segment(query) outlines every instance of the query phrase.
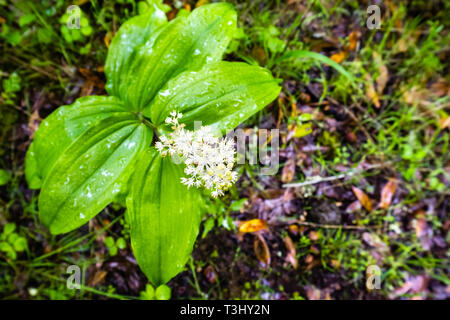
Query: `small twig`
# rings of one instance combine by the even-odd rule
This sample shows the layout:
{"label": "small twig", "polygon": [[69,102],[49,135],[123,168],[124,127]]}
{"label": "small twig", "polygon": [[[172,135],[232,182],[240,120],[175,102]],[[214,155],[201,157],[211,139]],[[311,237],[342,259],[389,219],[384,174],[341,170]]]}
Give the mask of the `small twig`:
{"label": "small twig", "polygon": [[[348,172],[340,174],[335,176],[325,177],[319,177],[313,180],[301,182],[284,184],[281,186],[285,188],[296,187],[300,187],[308,185],[318,184],[319,183],[337,180],[352,176],[352,175],[359,174],[363,172],[362,170],[349,170]],[[379,164],[375,164],[370,166],[365,169],[366,170],[381,168],[385,167],[390,164],[390,162],[386,162],[386,163]]]}
{"label": "small twig", "polygon": [[32,65],[16,57],[12,56],[10,56],[10,59],[19,64],[20,64],[26,68],[32,69],[39,73],[40,73],[46,76],[51,79],[55,80],[59,80],[58,76],[51,73],[37,66]]}
{"label": "small twig", "polygon": [[357,172],[350,172],[347,174],[342,174],[334,176],[326,177],[320,177],[316,179],[308,181],[297,183],[290,183],[281,185],[285,188],[294,187],[300,187],[308,185],[311,185],[323,182],[332,181],[345,178],[345,177],[350,176],[356,173]]}
{"label": "small twig", "polygon": [[336,225],[322,224],[310,222],[302,221],[298,219],[289,219],[285,220],[283,219],[279,219],[280,222],[291,224],[294,223],[300,225],[314,227],[318,228],[337,229],[342,228],[340,229],[357,230],[367,230],[376,228],[376,226],[356,226],[340,225]]}

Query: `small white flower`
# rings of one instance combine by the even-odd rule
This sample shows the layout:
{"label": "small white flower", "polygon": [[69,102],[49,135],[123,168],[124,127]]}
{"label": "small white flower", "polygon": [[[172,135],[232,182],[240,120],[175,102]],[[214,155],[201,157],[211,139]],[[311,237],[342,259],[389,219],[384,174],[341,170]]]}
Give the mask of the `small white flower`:
{"label": "small white flower", "polygon": [[167,136],[162,136],[155,146],[162,156],[177,154],[184,159],[186,167],[184,171],[188,178],[182,177],[180,181],[189,188],[195,185],[197,188],[204,187],[211,190],[211,196],[216,197],[221,196],[227,190],[238,180],[237,172],[233,171],[235,156],[234,144],[232,140],[224,138],[218,138],[213,135],[212,127],[204,126],[194,132],[184,129],[185,124],[179,124],[178,120],[182,117],[182,114],[172,110],[169,117],[165,119],[166,123],[172,125],[174,131]]}

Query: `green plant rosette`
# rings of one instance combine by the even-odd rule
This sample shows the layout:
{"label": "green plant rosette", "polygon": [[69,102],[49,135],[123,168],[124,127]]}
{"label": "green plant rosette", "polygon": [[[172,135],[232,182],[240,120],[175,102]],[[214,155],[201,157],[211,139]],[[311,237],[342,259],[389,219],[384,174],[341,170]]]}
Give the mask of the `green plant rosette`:
{"label": "green plant rosette", "polygon": [[169,22],[163,12],[156,6],[125,22],[111,42],[105,66],[107,96],[92,96],[80,98],[71,105],[58,108],[40,124],[26,157],[26,177],[31,189],[41,189],[38,203],[40,220],[55,234],[70,232],[86,223],[119,197],[126,198],[127,216],[131,229],[131,244],[138,263],[153,285],[158,286],[167,282],[184,268],[198,234],[204,207],[201,192],[194,188],[188,189],[180,182],[184,168],[161,156],[152,145],[155,135],[165,130],[164,119],[174,110],[183,113],[183,122],[192,129],[194,121],[202,121],[202,125],[210,125],[223,134],[231,130],[279,96],[280,88],[270,72],[260,67],[238,62],[221,62],[223,54],[236,31],[236,12],[229,3],[216,3],[202,6]]}

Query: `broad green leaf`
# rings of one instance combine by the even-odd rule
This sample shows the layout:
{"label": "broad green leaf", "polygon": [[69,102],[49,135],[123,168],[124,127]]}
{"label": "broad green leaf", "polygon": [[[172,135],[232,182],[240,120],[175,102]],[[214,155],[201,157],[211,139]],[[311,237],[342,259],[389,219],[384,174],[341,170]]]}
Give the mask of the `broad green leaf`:
{"label": "broad green leaf", "polygon": [[183,114],[182,122],[186,124],[188,129],[193,129],[194,121],[202,121],[201,125],[209,125],[218,130],[225,133],[234,128],[275,99],[280,92],[280,88],[268,70],[259,67],[237,62],[221,62],[207,65],[199,71],[189,71],[181,74],[169,82],[157,95],[150,106],[150,116],[153,123],[157,125],[162,124],[171,111],[176,110]]}
{"label": "broad green leaf", "polygon": [[135,58],[137,52],[137,48],[146,43],[146,46],[151,47],[161,27],[167,23],[167,19],[163,11],[156,8],[149,8],[146,12],[130,19],[123,24],[113,39],[110,45],[107,58],[105,65],[105,74],[107,78],[106,89],[109,94],[114,96],[121,97],[126,93],[127,87],[126,79],[131,65]]}
{"label": "broad green leaf", "polygon": [[135,110],[141,110],[148,106],[153,97],[168,80],[184,71],[200,69],[206,63],[212,63],[220,60],[236,29],[236,13],[230,3],[216,3],[202,6],[196,9],[188,17],[179,17],[173,20],[162,29],[154,41],[149,41],[139,48],[124,82],[128,89],[127,95],[120,94],[121,99]]}
{"label": "broad green leaf", "polygon": [[81,98],[71,105],[61,107],[56,110],[41,123],[34,136],[34,140],[29,149],[26,156],[26,178],[30,188],[37,189],[41,187],[42,182],[55,162],[63,152],[74,140],[91,127],[95,126],[100,120],[111,117],[129,114],[120,101],[116,97],[94,96],[90,96]]}
{"label": "broad green leaf", "polygon": [[39,199],[39,215],[42,222],[49,227],[53,234],[68,232],[82,225],[98,213],[113,200],[115,196],[121,189],[126,177],[131,175],[137,157],[145,147],[149,145],[152,137],[152,133],[149,128],[139,122],[136,116],[129,114],[119,114],[102,120],[79,136],[58,158],[44,181]]}
{"label": "broad green leaf", "polygon": [[202,199],[198,190],[194,188],[189,189],[179,181],[184,174],[182,166],[173,164],[169,158],[161,158],[155,148],[150,148],[139,160],[132,181],[131,195],[126,199],[131,230],[131,242],[134,254],[140,267],[155,286],[166,283],[173,277],[182,270],[189,256],[198,233],[203,207]]}

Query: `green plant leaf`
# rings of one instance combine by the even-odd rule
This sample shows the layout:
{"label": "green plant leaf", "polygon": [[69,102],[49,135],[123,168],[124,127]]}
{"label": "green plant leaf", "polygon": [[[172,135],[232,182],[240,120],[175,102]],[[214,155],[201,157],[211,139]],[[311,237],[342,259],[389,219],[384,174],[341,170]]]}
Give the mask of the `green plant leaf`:
{"label": "green plant leaf", "polygon": [[36,154],[34,150],[35,143],[31,143],[31,144],[26,154],[25,161],[25,177],[27,182],[30,189],[39,189],[42,185],[42,181],[41,170],[39,169],[38,160],[35,154]]}
{"label": "green plant leaf", "polygon": [[10,242],[12,243],[15,250],[15,251],[20,252],[25,251],[27,247],[27,241],[25,237],[18,236],[14,241],[15,242]]}
{"label": "green plant leaf", "polygon": [[340,65],[334,61],[327,57],[321,54],[315,52],[298,50],[294,50],[286,53],[276,60],[276,63],[280,63],[280,62],[294,58],[303,58],[312,59],[322,63],[327,64],[346,77],[355,84],[356,82],[355,77],[346,70]]}
{"label": "green plant leaf", "polygon": [[127,246],[125,239],[122,237],[121,237],[116,240],[116,245],[118,248],[122,250],[126,248]]}
{"label": "green plant leaf", "polygon": [[157,8],[165,13],[170,11],[171,9],[170,5],[165,4],[163,1],[164,0],[146,0],[144,1],[140,1],[136,4],[138,4],[138,12],[142,13],[152,8],[151,7],[157,7]]}
{"label": "green plant leaf", "polygon": [[151,284],[146,284],[146,288],[144,292],[143,290],[140,294],[141,299],[146,300],[153,300],[155,297],[155,290]]}
{"label": "green plant leaf", "polygon": [[164,284],[158,287],[155,292],[155,296],[157,300],[169,300],[171,297],[171,288]]}
{"label": "green plant leaf", "polygon": [[25,175],[30,188],[37,189],[41,187],[43,181],[56,161],[64,151],[76,139],[87,130],[91,127],[96,126],[99,121],[106,118],[130,114],[116,97],[94,96],[90,96],[81,98],[71,105],[61,107],[56,110],[41,123],[38,129],[35,133],[33,142],[27,152]]}
{"label": "green plant leaf", "polygon": [[215,224],[215,219],[211,217],[207,219],[203,225],[203,232],[201,236],[202,239],[204,239],[210,231],[214,228]]}
{"label": "green plant leaf", "polygon": [[214,64],[206,65],[202,70],[185,72],[172,80],[158,94],[150,106],[152,122],[157,125],[162,124],[171,111],[177,110],[183,114],[182,122],[186,124],[187,128],[192,130],[194,126],[194,121],[202,120],[202,125],[209,125],[216,129],[220,130],[222,134],[232,129],[260,110],[277,97],[281,89],[268,70],[260,67],[237,62],[219,62]]}
{"label": "green plant leaf", "polygon": [[0,186],[6,185],[10,180],[11,178],[11,174],[7,171],[3,169],[0,169]]}
{"label": "green plant leaf", "polygon": [[130,175],[137,157],[145,147],[150,144],[152,136],[150,129],[138,121],[136,116],[129,114],[119,114],[102,120],[79,136],[64,152],[57,160],[44,181],[39,199],[39,215],[42,222],[49,227],[53,234],[68,232],[82,225],[99,212],[112,201]]}
{"label": "green plant leaf", "polygon": [[17,72],[13,72],[8,79],[4,79],[3,82],[3,89],[5,93],[11,93],[20,91],[21,87],[21,83],[22,81],[20,77]]}
{"label": "green plant leaf", "polygon": [[119,249],[115,246],[109,248],[109,252],[111,256],[115,256],[117,254],[118,250]]}
{"label": "green plant leaf", "polygon": [[5,252],[10,259],[15,260],[17,257],[17,255],[14,249],[9,243],[5,242],[0,242],[0,251]]}
{"label": "green plant leaf", "polygon": [[5,252],[7,252],[13,250],[12,246],[8,243],[3,241],[1,242],[0,243],[0,251]]}
{"label": "green plant leaf", "polygon": [[244,204],[249,200],[247,198],[244,198],[237,200],[232,203],[231,203],[230,207],[229,207],[231,211],[239,211],[243,208]]}
{"label": "green plant leaf", "polygon": [[7,236],[10,234],[12,234],[16,229],[16,224],[14,223],[8,223],[4,226],[3,233],[6,237]]}
{"label": "green plant leaf", "polygon": [[111,248],[115,246],[115,244],[114,239],[110,236],[109,236],[105,238],[104,243],[106,247]]}
{"label": "green plant leaf", "polygon": [[199,230],[203,208],[203,201],[199,191],[194,188],[189,189],[180,182],[180,177],[184,175],[183,167],[175,164],[168,158],[161,158],[159,154],[154,148],[151,148],[141,156],[132,179],[132,186],[130,195],[127,199],[127,203],[131,232],[131,242],[134,254],[140,267],[155,287],[165,283],[182,270],[188,258]]}
{"label": "green plant leaf", "polygon": [[312,124],[310,123],[305,123],[301,125],[299,125],[295,128],[294,137],[299,138],[303,137],[312,133]]}
{"label": "green plant leaf", "polygon": [[202,6],[196,9],[188,17],[179,17],[173,20],[162,29],[154,41],[149,41],[139,48],[127,75],[123,80],[127,88],[127,95],[120,93],[120,98],[135,110],[140,110],[147,107],[157,92],[173,77],[184,71],[200,69],[206,63],[212,63],[220,60],[236,29],[236,13],[230,3],[217,3]]}
{"label": "green plant leaf", "polygon": [[8,237],[7,239],[10,244],[13,244],[19,236],[17,233],[11,233]]}
{"label": "green plant leaf", "polygon": [[130,19],[123,24],[111,42],[109,49],[107,58],[104,69],[107,80],[105,88],[110,95],[121,97],[125,95],[128,83],[125,81],[130,71],[130,67],[135,57],[137,48],[145,43],[147,49],[151,47],[162,26],[167,25],[167,19],[163,11],[156,8],[151,8],[144,13]]}

